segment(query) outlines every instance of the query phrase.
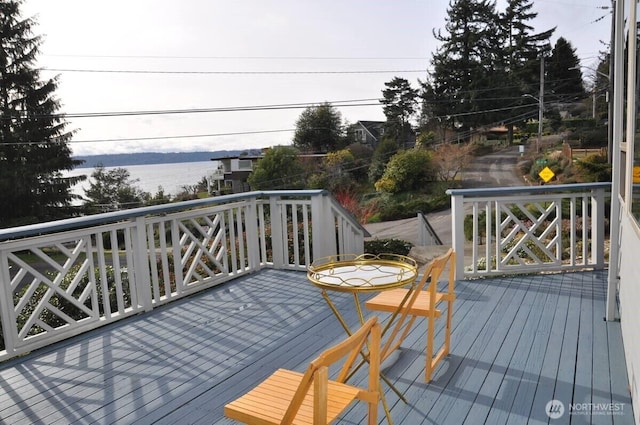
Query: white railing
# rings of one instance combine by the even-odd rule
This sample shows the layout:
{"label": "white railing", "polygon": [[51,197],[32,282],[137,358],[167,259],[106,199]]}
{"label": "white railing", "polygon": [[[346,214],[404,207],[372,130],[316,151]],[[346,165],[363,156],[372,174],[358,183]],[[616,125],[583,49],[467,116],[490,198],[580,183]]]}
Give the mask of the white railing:
{"label": "white railing", "polygon": [[0,230],[0,315],[2,330],[0,361],[10,358],[163,304],[265,267],[303,271],[316,258],[339,253],[362,253],[364,248],[364,230],[326,191],[276,191],[272,192],[254,192],[122,211],[15,228]]}
{"label": "white railing", "polygon": [[568,270],[584,268],[604,268],[605,220],[605,201],[611,183],[591,183],[541,186],[481,189],[459,189],[446,191],[452,198],[452,238],[455,251],[463,254],[456,257],[456,276],[474,277],[501,274]]}
{"label": "white railing", "polygon": [[418,245],[422,246],[426,246],[443,245],[441,240],[431,225],[427,217],[423,213],[419,211],[417,214],[418,230]]}

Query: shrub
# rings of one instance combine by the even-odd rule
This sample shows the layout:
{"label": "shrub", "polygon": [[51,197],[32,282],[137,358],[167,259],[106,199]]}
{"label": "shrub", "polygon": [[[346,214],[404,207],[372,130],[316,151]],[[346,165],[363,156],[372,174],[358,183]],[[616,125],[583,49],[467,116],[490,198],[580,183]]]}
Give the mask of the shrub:
{"label": "shrub", "polygon": [[[473,240],[473,215],[469,214],[470,215],[466,215],[463,223],[463,227],[465,238],[469,241]],[[482,237],[486,237],[486,213],[483,211],[478,214],[478,235],[481,239],[478,243],[482,244]]]}
{"label": "shrub", "polygon": [[611,181],[611,166],[608,162],[606,157],[598,154],[592,154],[576,161],[576,166],[580,172],[584,179],[584,181],[591,182],[602,182]]}
{"label": "shrub", "polygon": [[372,239],[374,240],[365,241],[364,248],[365,253],[376,255],[386,253],[390,253],[407,256],[413,246],[413,244],[407,241],[396,239]]}

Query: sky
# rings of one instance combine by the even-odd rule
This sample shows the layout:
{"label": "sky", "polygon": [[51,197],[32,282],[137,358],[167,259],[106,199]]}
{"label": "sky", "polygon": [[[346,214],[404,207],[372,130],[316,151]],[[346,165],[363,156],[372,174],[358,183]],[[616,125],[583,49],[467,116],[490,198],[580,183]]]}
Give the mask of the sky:
{"label": "sky", "polygon": [[[58,75],[59,85],[56,95],[62,103],[61,112],[68,114],[69,129],[75,131],[71,145],[75,156],[111,153],[240,150],[291,144],[296,122],[305,107],[329,101],[349,124],[361,120],[385,120],[379,101],[385,83],[396,77],[406,78],[417,89],[419,79],[424,80],[432,54],[439,45],[432,32],[444,28],[449,0],[111,0],[102,2],[83,0],[25,0],[22,7],[23,16],[36,17],[35,33],[44,36],[38,60],[42,79]],[[535,0],[533,11],[539,14],[531,23],[538,32],[556,27],[552,43],[562,36],[572,44],[584,67],[596,67],[598,54],[607,47],[601,42],[610,40],[610,26],[610,0]],[[151,111],[181,111],[177,113],[140,114]],[[504,10],[506,1],[497,1],[498,10]],[[97,118],[77,115],[100,114]]]}

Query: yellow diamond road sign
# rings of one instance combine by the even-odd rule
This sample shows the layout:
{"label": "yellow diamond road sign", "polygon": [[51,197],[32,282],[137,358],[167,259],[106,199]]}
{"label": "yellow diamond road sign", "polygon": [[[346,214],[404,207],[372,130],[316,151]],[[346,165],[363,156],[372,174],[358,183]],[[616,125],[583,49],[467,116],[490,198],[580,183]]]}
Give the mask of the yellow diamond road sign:
{"label": "yellow diamond road sign", "polygon": [[538,175],[546,182],[550,181],[555,175],[555,173],[548,167],[546,167],[540,171]]}

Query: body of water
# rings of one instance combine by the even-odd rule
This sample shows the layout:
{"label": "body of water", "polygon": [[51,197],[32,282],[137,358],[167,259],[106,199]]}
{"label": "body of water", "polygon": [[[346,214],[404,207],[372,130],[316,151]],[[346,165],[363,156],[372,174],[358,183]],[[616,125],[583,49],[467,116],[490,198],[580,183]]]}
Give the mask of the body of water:
{"label": "body of water", "polygon": [[[165,194],[169,194],[173,196],[182,191],[182,186],[189,186],[197,184],[204,177],[217,168],[217,161],[203,161],[201,162],[192,162],[127,166],[117,167],[105,167],[106,171],[118,168],[124,168],[129,171],[131,180],[139,180],[134,185],[146,192],[153,194],[157,193],[160,186],[164,189]],[[89,179],[95,168],[78,168],[64,174],[67,176],[73,176],[86,175]],[[87,180],[74,186],[73,193],[84,196],[85,190],[89,188],[90,182]]]}

